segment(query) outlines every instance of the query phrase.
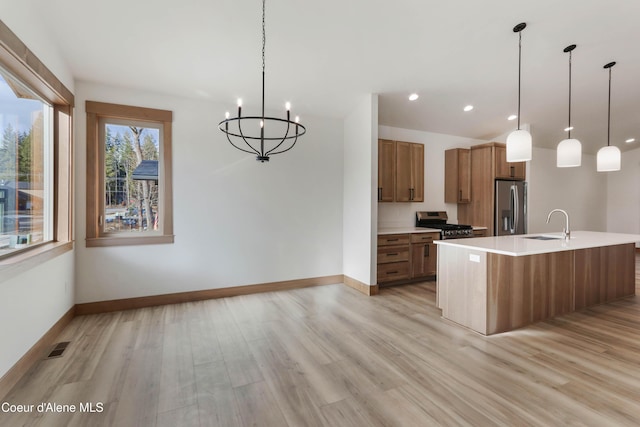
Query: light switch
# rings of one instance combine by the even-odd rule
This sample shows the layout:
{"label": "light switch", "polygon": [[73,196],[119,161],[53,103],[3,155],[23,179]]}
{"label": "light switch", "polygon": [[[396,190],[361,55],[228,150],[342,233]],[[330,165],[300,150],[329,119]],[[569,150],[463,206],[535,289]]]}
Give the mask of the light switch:
{"label": "light switch", "polygon": [[471,254],[469,255],[469,259],[472,263],[473,262],[479,263],[480,261],[480,256],[476,254]]}

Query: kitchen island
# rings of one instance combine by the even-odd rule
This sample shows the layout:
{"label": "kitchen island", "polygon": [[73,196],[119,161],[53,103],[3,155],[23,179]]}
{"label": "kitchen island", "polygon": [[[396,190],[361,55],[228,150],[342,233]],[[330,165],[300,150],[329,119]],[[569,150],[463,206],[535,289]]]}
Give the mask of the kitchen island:
{"label": "kitchen island", "polygon": [[542,234],[475,238],[437,241],[438,249],[437,284],[437,304],[444,318],[483,334],[488,335],[512,330],[536,322],[599,304],[630,296],[635,294],[635,242],[640,242],[640,235],[577,231],[572,233],[570,240],[564,240],[560,234]]}

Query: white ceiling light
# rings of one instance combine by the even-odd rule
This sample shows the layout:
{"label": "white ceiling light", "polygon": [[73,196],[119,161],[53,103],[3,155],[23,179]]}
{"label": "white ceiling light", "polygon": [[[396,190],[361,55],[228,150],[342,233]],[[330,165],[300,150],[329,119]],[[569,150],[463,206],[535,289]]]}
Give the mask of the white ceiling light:
{"label": "white ceiling light", "polygon": [[621,153],[618,147],[610,145],[610,134],[611,90],[611,69],[617,62],[610,62],[603,67],[609,70],[609,84],[608,107],[608,123],[607,142],[607,146],[600,149],[597,154],[597,172],[618,171],[621,167]]}
{"label": "white ceiling light", "polygon": [[411,93],[413,94],[410,94],[408,98],[409,98],[410,101],[414,101],[418,99],[419,97],[420,96],[416,93]]}
{"label": "white ceiling light", "polygon": [[529,132],[520,128],[520,119],[521,89],[521,31],[526,28],[526,23],[520,23],[513,28],[513,31],[519,33],[519,50],[518,73],[518,124],[517,129],[508,135],[506,143],[506,156],[507,162],[518,162],[531,160],[532,156],[532,138]]}
{"label": "white ceiling light", "polygon": [[635,142],[635,138],[630,138],[625,141],[627,143],[631,143]]}
{"label": "white ceiling light", "polygon": [[557,147],[557,167],[579,167],[581,164],[581,160],[582,148],[579,140],[571,138],[571,130],[574,128],[571,125],[571,88],[572,52],[576,47],[575,43],[574,45],[567,46],[564,50],[565,53],[569,52],[569,87],[568,116],[568,127],[564,130],[568,132],[568,138],[561,141]]}
{"label": "white ceiling light", "polygon": [[467,112],[468,112],[474,109],[474,106],[472,105],[468,105],[464,107],[464,111]]}
{"label": "white ceiling light", "polygon": [[516,119],[519,116],[515,115],[511,115],[509,116],[508,116],[507,120],[511,121]]}

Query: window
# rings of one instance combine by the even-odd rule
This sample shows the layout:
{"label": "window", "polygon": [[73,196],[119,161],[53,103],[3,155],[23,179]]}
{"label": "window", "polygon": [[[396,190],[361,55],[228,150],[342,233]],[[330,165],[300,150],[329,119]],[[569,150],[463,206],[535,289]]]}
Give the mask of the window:
{"label": "window", "polygon": [[171,173],[171,129],[172,113],[168,111],[86,101],[87,123],[87,247],[101,246],[173,243]]}
{"label": "window", "polygon": [[31,258],[36,264],[72,248],[71,147],[71,114],[73,103],[73,95],[0,20],[0,272],[6,267]]}

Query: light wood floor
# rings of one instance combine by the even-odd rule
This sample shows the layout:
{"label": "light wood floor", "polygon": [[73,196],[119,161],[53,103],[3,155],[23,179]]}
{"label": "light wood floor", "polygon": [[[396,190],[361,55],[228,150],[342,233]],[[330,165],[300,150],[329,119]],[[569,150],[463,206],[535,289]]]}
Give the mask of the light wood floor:
{"label": "light wood floor", "polygon": [[4,399],[16,404],[103,402],[104,413],[0,414],[1,426],[297,426],[418,426],[447,425],[495,426],[638,425],[640,421],[640,296],[633,297],[531,326],[520,330],[486,338],[442,320],[435,304],[434,282],[384,289],[376,297],[367,297],[340,284],[75,318],[58,340],[72,342],[62,358],[41,361]]}

